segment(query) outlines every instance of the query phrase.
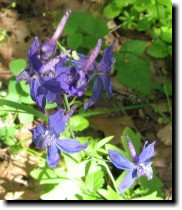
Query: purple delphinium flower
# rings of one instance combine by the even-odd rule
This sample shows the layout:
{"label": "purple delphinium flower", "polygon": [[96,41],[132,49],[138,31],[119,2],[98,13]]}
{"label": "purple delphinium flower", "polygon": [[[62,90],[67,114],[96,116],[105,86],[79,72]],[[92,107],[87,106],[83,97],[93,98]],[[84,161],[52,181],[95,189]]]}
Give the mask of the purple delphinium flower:
{"label": "purple delphinium flower", "polygon": [[127,159],[122,155],[118,152],[114,150],[109,150],[109,154],[111,162],[118,168],[124,170],[128,170],[128,172],[126,176],[124,178],[119,187],[120,194],[124,194],[122,193],[131,186],[135,181],[136,177],[140,177],[144,175],[146,175],[147,179],[150,180],[153,178],[153,171],[151,166],[152,162],[150,161],[149,161],[151,157],[153,157],[155,153],[154,150],[155,141],[147,146],[148,142],[147,140],[145,143],[142,152],[138,156],[133,145],[129,137],[127,136],[126,135],[127,139],[129,148],[131,156],[133,160],[133,162],[132,162]]}
{"label": "purple delphinium flower", "polygon": [[35,37],[34,41],[31,46],[29,50],[28,51],[27,55],[29,59],[28,63],[27,68],[22,71],[16,78],[18,82],[25,80],[27,84],[31,84],[30,83],[35,75],[35,77],[38,77],[39,75],[39,70],[42,66],[43,65],[40,60],[37,59],[38,50],[40,46],[39,42],[38,37]]}
{"label": "purple delphinium flower", "polygon": [[66,23],[71,13],[71,10],[67,10],[65,14],[61,20],[56,30],[53,35],[49,40],[42,43],[39,49],[38,58],[39,59],[43,61],[48,61],[56,51],[56,48],[57,42],[60,37],[62,33]]}
{"label": "purple delphinium flower", "polygon": [[[82,145],[75,139],[63,139],[59,137],[61,133],[65,130],[66,126],[66,122],[69,117],[64,115],[64,110],[61,109],[49,116],[48,126],[47,127],[43,125],[39,125],[35,128],[31,130],[33,137],[33,141],[35,144],[37,149],[46,149],[47,147],[47,162],[49,166],[53,168],[57,167],[58,164],[60,159],[60,151],[61,151],[65,153],[70,154],[79,152],[83,150],[87,147],[88,143],[86,143]],[[75,110],[75,107],[72,108]]]}
{"label": "purple delphinium flower", "polygon": [[[58,83],[55,77],[54,79],[55,73],[55,67],[58,63],[63,66],[67,60],[66,54],[62,52],[57,56],[45,64],[43,64],[37,59],[37,55],[38,49],[40,45],[37,37],[35,37],[34,41],[30,48],[28,52],[28,56],[29,60],[27,68],[20,73],[17,77],[17,81],[27,80],[26,81],[26,83],[30,85],[30,93],[32,100],[34,100],[37,104],[43,113],[45,108],[46,102],[47,101],[50,103],[56,102],[59,106],[60,105],[62,96],[61,95],[62,93],[59,82]],[[50,84],[52,84],[53,88],[49,88]],[[45,87],[47,86],[42,84],[46,83],[48,87]],[[44,76],[41,75],[44,74]]]}
{"label": "purple delphinium flower", "polygon": [[102,58],[100,62],[95,64],[96,71],[94,73],[93,77],[94,79],[93,94],[89,100],[84,104],[84,109],[86,110],[93,105],[100,99],[102,92],[102,91],[104,87],[108,95],[108,96],[110,100],[112,96],[111,81],[110,74],[113,64],[115,60],[113,56],[113,50],[115,42],[116,41],[114,41],[111,46],[108,47],[104,50]]}
{"label": "purple delphinium flower", "polygon": [[82,96],[86,90],[88,86],[89,78],[89,74],[88,72],[92,66],[96,58],[99,53],[101,47],[102,41],[103,40],[99,39],[96,46],[89,57],[87,58],[88,57],[82,55],[81,58],[82,59],[79,63],[79,61],[72,61],[72,66],[63,67],[59,65],[56,66],[56,71],[60,73],[58,74],[57,72],[57,81],[59,81],[61,89],[69,96]]}

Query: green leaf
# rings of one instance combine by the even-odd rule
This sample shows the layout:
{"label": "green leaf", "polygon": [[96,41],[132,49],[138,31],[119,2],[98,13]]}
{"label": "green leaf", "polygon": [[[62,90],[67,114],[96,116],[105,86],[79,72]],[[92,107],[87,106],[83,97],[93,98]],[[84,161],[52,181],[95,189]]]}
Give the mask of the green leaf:
{"label": "green leaf", "polygon": [[34,120],[34,116],[31,114],[22,113],[18,113],[18,116],[20,123],[25,124],[29,122],[32,122]]}
{"label": "green leaf", "polygon": [[99,189],[98,192],[99,194],[103,196],[106,200],[122,200],[124,199],[108,185],[107,188],[107,190],[103,189]]}
{"label": "green leaf", "polygon": [[157,196],[157,192],[156,191],[148,195],[137,198],[131,199],[134,200],[165,200],[161,197]]}
{"label": "green leaf", "polygon": [[103,171],[99,170],[101,171],[99,171],[92,173],[87,174],[85,184],[86,182],[87,189],[91,191],[92,192],[99,190],[103,185],[104,183],[104,175]]}
{"label": "green leaf", "polygon": [[21,88],[25,93],[29,95],[30,93],[30,89],[29,85],[25,84],[25,81],[22,81],[18,84],[20,84]]}
{"label": "green leaf", "polygon": [[86,112],[82,110],[79,112],[79,115],[84,117],[88,117],[97,115],[109,113],[121,111],[126,110],[135,109],[142,108],[150,105],[148,104],[138,104],[140,105],[135,105],[120,107],[118,108],[108,109],[96,111],[86,111]]}
{"label": "green leaf", "polygon": [[93,36],[97,39],[101,38],[108,34],[109,31],[107,25],[106,21],[100,18],[96,18],[95,21],[95,30],[93,34]]}
{"label": "green leaf", "polygon": [[107,5],[104,9],[104,14],[107,18],[112,19],[119,15],[121,12],[121,11],[115,4],[111,3]]}
{"label": "green leaf", "polygon": [[125,128],[122,134],[121,139],[124,149],[126,153],[126,154],[125,158],[126,157],[132,161],[132,159],[128,145],[127,138],[126,140],[126,135],[128,135],[132,142],[135,148],[137,154],[140,154],[141,148],[141,135],[138,133],[134,134],[136,133],[131,129],[129,128]]}
{"label": "green leaf", "polygon": [[73,12],[69,19],[71,20],[69,21],[72,21],[76,23],[80,31],[87,34],[93,35],[95,30],[95,23],[94,18],[91,14],[87,13],[78,13],[74,12],[74,14]]}
{"label": "green leaf", "polygon": [[144,52],[145,49],[147,45],[147,42],[146,41],[138,40],[130,40],[126,42],[122,47],[120,53],[121,51],[121,58],[125,60],[131,60],[138,59],[138,56],[141,56]]}
{"label": "green leaf", "polygon": [[139,180],[141,188],[142,189],[146,189],[149,191],[146,193],[151,193],[155,191],[156,191],[158,196],[161,196],[162,194],[162,190],[163,184],[162,182],[157,175],[157,171],[155,167],[152,164],[153,174],[153,178],[151,180],[147,180],[147,177],[145,176],[140,177]]}
{"label": "green leaf", "polygon": [[126,62],[121,62],[120,67],[122,69],[118,69],[118,78],[121,83],[129,87],[129,88],[133,88],[134,90],[138,91],[142,94],[146,95],[149,94],[150,90],[150,86],[151,78],[149,64],[147,61],[138,59],[136,60],[131,61],[133,62],[124,63]]}
{"label": "green leaf", "polygon": [[115,150],[122,154],[122,155],[126,153],[123,151],[123,150],[116,146],[112,144],[106,144],[105,147],[107,151],[110,150]]}
{"label": "green leaf", "polygon": [[1,99],[0,100],[0,106],[5,106],[12,107],[18,110],[21,110],[25,111],[25,112],[33,115],[46,121],[48,120],[48,117],[43,115],[40,111],[38,111],[35,109],[29,106],[25,105],[15,102],[9,100]]}
{"label": "green leaf", "polygon": [[88,35],[87,35],[83,37],[83,42],[82,40],[81,47],[83,47],[89,49],[91,49],[95,47],[97,42],[97,39],[92,36]]}
{"label": "green leaf", "polygon": [[10,71],[11,71],[14,76],[17,76],[22,70],[26,68],[26,61],[23,59],[15,59],[17,60],[12,60],[9,64]]}
{"label": "green leaf", "polygon": [[83,38],[82,34],[78,33],[75,33],[73,34],[69,36],[68,35],[67,41],[68,47],[74,49],[76,49],[81,45]]}
{"label": "green leaf", "polygon": [[64,33],[68,34],[69,35],[74,34],[77,30],[78,26],[77,28],[77,23],[76,23],[73,21],[69,19],[68,20],[66,24],[64,29]]}
{"label": "green leaf", "polygon": [[167,45],[156,42],[154,42],[148,47],[147,52],[148,54],[156,58],[163,58],[167,56],[168,54],[168,49]]}
{"label": "green leaf", "polygon": [[107,137],[101,140],[97,143],[97,149],[100,148],[110,141],[114,138],[114,136],[110,136],[108,137]]}
{"label": "green leaf", "polygon": [[128,6],[128,4],[130,4],[136,1],[134,0],[124,0],[126,1],[118,0],[114,0],[114,2],[117,7],[121,9],[122,8]]}
{"label": "green leaf", "polygon": [[157,3],[163,5],[168,6],[166,7],[171,7],[172,10],[172,0],[156,0]]}
{"label": "green leaf", "polygon": [[6,144],[10,146],[15,144],[14,137],[16,130],[17,129],[13,126],[9,126],[11,127],[0,127],[0,140],[1,140]]}
{"label": "green leaf", "polygon": [[172,43],[172,26],[165,26],[161,27],[161,32],[162,30],[161,34],[161,38],[165,41],[169,43]]}
{"label": "green leaf", "polygon": [[74,115],[76,116],[72,116],[70,120],[70,125],[72,129],[72,130],[77,131],[81,131],[85,129],[89,126],[89,121],[83,117],[79,115]]}

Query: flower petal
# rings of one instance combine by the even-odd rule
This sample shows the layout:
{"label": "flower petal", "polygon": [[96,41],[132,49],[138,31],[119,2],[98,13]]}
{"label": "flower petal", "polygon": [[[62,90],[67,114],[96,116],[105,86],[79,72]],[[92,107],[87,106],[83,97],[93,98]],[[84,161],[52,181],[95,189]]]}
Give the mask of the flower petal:
{"label": "flower petal", "polygon": [[37,141],[39,136],[44,134],[46,130],[46,127],[42,125],[38,125],[36,128],[30,129],[31,132],[33,136],[33,140],[36,145],[37,143]]}
{"label": "flower petal", "polygon": [[157,141],[155,141],[147,146],[145,146],[149,143],[148,142],[147,140],[144,145],[143,149],[140,155],[139,154],[139,159],[138,163],[141,164],[139,163],[144,163],[149,160],[149,159],[155,155],[154,146],[156,142]]}
{"label": "flower petal", "polygon": [[103,79],[104,86],[110,100],[112,97],[112,90],[111,81],[111,77],[109,76],[105,76]]}
{"label": "flower petal", "polygon": [[46,99],[47,91],[44,87],[42,87],[38,79],[33,79],[30,85],[30,93],[32,100],[34,100],[37,104],[43,113],[45,112]]}
{"label": "flower petal", "polygon": [[54,143],[52,146],[48,147],[47,152],[47,161],[48,165],[52,168],[56,168],[59,162],[60,158],[60,151],[56,146]]}
{"label": "flower petal", "polygon": [[16,80],[19,82],[23,80],[29,81],[30,80],[29,69],[25,69],[17,75]]}
{"label": "flower petal", "polygon": [[122,181],[119,187],[120,194],[123,194],[124,191],[130,187],[131,187],[131,185],[135,182],[136,176],[136,169],[132,169],[134,170],[129,170],[127,174]]}
{"label": "flower petal", "polygon": [[153,171],[151,166],[152,162],[147,162],[146,164],[140,163],[142,164],[137,165],[137,176],[140,177],[144,175],[146,175],[148,180],[151,180],[153,177]]}
{"label": "flower petal", "polygon": [[62,89],[61,89],[59,81],[56,80],[56,78],[46,77],[42,77],[41,80],[42,86],[52,92],[56,94],[59,93],[61,93]]}
{"label": "flower petal", "polygon": [[132,169],[134,166],[134,164],[124,157],[118,152],[114,150],[109,150],[109,154],[111,162],[116,166],[114,167],[120,168],[118,169],[128,170]]}
{"label": "flower petal", "polygon": [[136,163],[138,162],[138,158],[139,158],[137,154],[134,146],[128,135],[126,135],[127,141],[128,141],[128,145],[130,152],[131,155],[133,160],[134,160],[135,164]]}
{"label": "flower petal", "polygon": [[53,131],[53,133],[57,136],[55,137],[59,137],[60,133],[64,131],[66,127],[66,120],[64,115],[64,111],[65,110],[61,109],[51,115],[49,117],[49,122],[48,120],[49,128],[49,129]]}
{"label": "flower petal", "polygon": [[97,77],[94,82],[93,90],[93,94],[89,100],[84,104],[84,109],[86,110],[97,102],[100,98],[102,93],[103,87],[103,83],[101,79],[99,78],[101,77]]}
{"label": "flower petal", "polygon": [[32,56],[36,54],[38,50],[40,45],[39,42],[38,37],[36,37],[35,36],[34,41],[31,46],[29,50],[28,51],[27,56],[28,54],[28,56],[30,60]]}
{"label": "flower petal", "polygon": [[37,59],[38,54],[39,50],[39,46],[40,46],[39,42],[38,37],[35,37],[34,41],[29,50],[27,54],[29,58],[30,62],[36,71],[37,71],[41,68],[42,64],[40,60]]}
{"label": "flower petal", "polygon": [[80,142],[75,139],[58,139],[56,142],[57,147],[62,151],[68,154],[76,153],[81,151],[85,149],[88,145],[88,143],[82,144],[84,145],[80,144]]}
{"label": "flower petal", "polygon": [[114,64],[113,51],[114,45],[116,41],[115,39],[112,44],[104,50],[102,58],[100,62],[100,63],[104,63],[106,68],[106,71],[110,70],[112,67],[113,62]]}

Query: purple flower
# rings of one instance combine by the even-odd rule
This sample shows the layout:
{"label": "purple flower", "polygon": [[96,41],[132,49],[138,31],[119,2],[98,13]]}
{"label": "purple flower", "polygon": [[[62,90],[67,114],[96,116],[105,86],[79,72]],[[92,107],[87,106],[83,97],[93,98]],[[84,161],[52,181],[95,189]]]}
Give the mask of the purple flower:
{"label": "purple flower", "polygon": [[147,179],[150,180],[153,178],[153,171],[151,166],[152,162],[147,162],[151,159],[150,158],[154,156],[155,152],[154,153],[154,148],[155,142],[152,143],[148,145],[148,141],[145,142],[142,152],[138,156],[133,145],[129,137],[127,136],[126,135],[127,139],[129,148],[131,156],[133,160],[133,162],[131,162],[123,156],[118,152],[114,150],[109,150],[109,154],[111,162],[118,168],[124,170],[128,170],[128,172],[126,176],[124,178],[119,187],[120,194],[121,194],[132,185],[135,181],[136,177],[140,177],[144,175],[146,175]]}
{"label": "purple flower", "polygon": [[89,57],[87,57],[83,55],[81,55],[80,60],[72,60],[71,62],[71,66],[63,66],[59,64],[57,64],[55,69],[56,71],[57,81],[59,81],[61,89],[69,96],[82,96],[86,90],[88,86],[89,79],[89,75],[88,71],[93,67],[93,64],[99,52],[101,47],[102,41],[103,40],[99,39],[96,46]]}
{"label": "purple flower", "polygon": [[27,55],[29,59],[28,63],[27,68],[20,73],[16,78],[18,82],[23,81],[21,80],[26,80],[27,85],[28,83],[29,85],[33,78],[33,77],[37,77],[39,74],[39,70],[42,66],[43,65],[41,61],[38,58],[37,60],[38,50],[40,45],[39,42],[38,37],[35,37],[34,41],[29,50],[28,51]]}
{"label": "purple flower", "polygon": [[114,41],[111,46],[108,47],[104,50],[102,58],[100,62],[95,64],[96,70],[93,75],[94,79],[93,94],[89,100],[84,104],[84,109],[86,110],[93,105],[100,99],[102,92],[102,91],[104,87],[108,95],[109,99],[111,99],[112,95],[111,82],[110,73],[112,68],[113,62],[114,64],[113,50],[115,42],[116,41]]}
{"label": "purple flower", "polygon": [[[46,101],[51,104],[52,103],[56,102],[59,107],[61,105],[62,97],[62,92],[59,84],[55,78],[47,77],[38,77],[40,78],[35,78],[31,81],[30,86],[30,93],[32,100],[34,100],[37,104],[43,113],[45,113],[45,109]],[[47,84],[48,88],[43,84]],[[50,87],[51,85],[51,89]]]}
{"label": "purple flower", "polygon": [[39,49],[39,51],[38,58],[43,61],[48,61],[52,56],[53,55],[55,54],[56,50],[56,48],[57,42],[60,37],[62,33],[66,23],[71,13],[71,10],[67,10],[65,14],[61,20],[56,30],[53,35],[49,40],[42,43]]}
{"label": "purple flower", "polygon": [[60,151],[64,152],[65,153],[70,154],[79,152],[83,150],[87,147],[88,143],[86,143],[82,145],[75,139],[65,139],[59,138],[60,134],[61,133],[65,130],[66,126],[66,118],[64,114],[64,110],[60,109],[49,117],[48,126],[48,127],[42,125],[38,125],[37,127],[31,130],[31,131],[33,135],[33,141],[35,144],[37,149],[46,149],[47,147],[47,162],[49,166],[53,168],[57,167],[58,164],[60,159]]}

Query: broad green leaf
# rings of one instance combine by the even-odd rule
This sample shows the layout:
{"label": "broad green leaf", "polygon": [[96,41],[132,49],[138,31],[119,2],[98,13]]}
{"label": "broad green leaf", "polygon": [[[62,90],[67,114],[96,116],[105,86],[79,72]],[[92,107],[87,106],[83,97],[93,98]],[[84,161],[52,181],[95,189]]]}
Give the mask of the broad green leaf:
{"label": "broad green leaf", "polygon": [[12,72],[14,76],[17,76],[22,70],[26,68],[26,61],[23,59],[15,59],[17,60],[12,60],[9,64],[10,71]]}
{"label": "broad green leaf", "polygon": [[95,30],[95,23],[94,18],[91,14],[87,13],[82,13],[74,12],[70,17],[70,21],[74,21],[77,25],[80,31],[87,34],[93,35]]}
{"label": "broad green leaf", "polygon": [[96,18],[95,21],[95,33],[94,31],[93,35],[96,39],[100,39],[99,38],[103,37],[108,34],[109,30],[108,32],[108,29],[106,21],[100,18]]}
{"label": "broad green leaf", "polygon": [[150,72],[149,64],[147,61],[138,59],[136,60],[131,61],[133,62],[124,63],[126,62],[121,62],[120,67],[120,69],[118,69],[118,78],[121,83],[129,87],[130,88],[132,88],[137,91],[144,95],[145,95],[149,94],[150,90],[151,75]]}
{"label": "broad green leaf", "polygon": [[120,53],[121,51],[121,58],[124,60],[131,60],[138,59],[138,56],[141,56],[143,54],[146,47],[147,43],[146,41],[138,40],[130,40],[126,42],[122,47]]}
{"label": "broad green leaf", "polygon": [[119,15],[121,12],[121,11],[115,4],[111,3],[107,5],[104,9],[104,14],[107,18],[112,19]]}
{"label": "broad green leaf", "polygon": [[110,136],[108,137],[107,137],[101,140],[97,143],[97,149],[100,148],[110,141],[114,138],[114,136]]}
{"label": "broad green leaf", "polygon": [[18,116],[20,123],[25,124],[29,122],[32,122],[34,120],[34,116],[31,114],[22,113],[18,113]]}
{"label": "broad green leaf", "polygon": [[72,116],[70,120],[70,125],[72,129],[72,130],[77,131],[81,131],[85,129],[89,126],[89,121],[83,117],[78,115],[74,115],[76,116]]}
{"label": "broad green leaf", "polygon": [[68,20],[66,24],[64,29],[64,33],[68,34],[69,35],[70,35],[76,32],[78,27],[77,28],[77,24],[73,21],[69,19]]}
{"label": "broad green leaf", "polygon": [[75,34],[70,34],[72,35],[68,36],[67,41],[68,47],[74,49],[76,49],[81,45],[83,38],[82,34],[78,33],[73,33]]}
{"label": "broad green leaf", "polygon": [[95,191],[95,192],[101,188],[103,186],[104,182],[104,175],[103,171],[96,171],[98,172],[90,173],[87,174],[85,183],[87,187],[87,189],[91,191],[91,192]]}
{"label": "broad green leaf", "polygon": [[154,42],[148,47],[147,52],[148,54],[156,58],[163,58],[167,56],[168,54],[168,49],[167,45],[158,43],[159,42]]}
{"label": "broad green leaf", "polygon": [[134,200],[165,200],[161,197],[157,196],[157,192],[156,191],[148,195],[137,198],[131,199]]}
{"label": "broad green leaf", "polygon": [[83,37],[83,42],[82,40],[81,47],[82,47],[86,48],[91,49],[95,47],[97,42],[97,39],[90,35],[87,35]]}

